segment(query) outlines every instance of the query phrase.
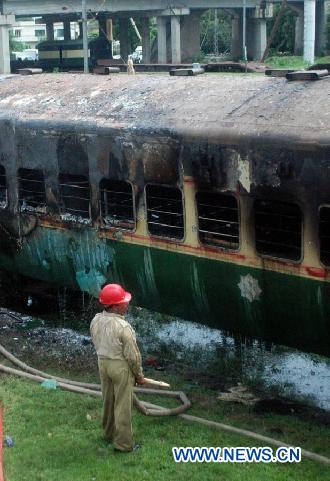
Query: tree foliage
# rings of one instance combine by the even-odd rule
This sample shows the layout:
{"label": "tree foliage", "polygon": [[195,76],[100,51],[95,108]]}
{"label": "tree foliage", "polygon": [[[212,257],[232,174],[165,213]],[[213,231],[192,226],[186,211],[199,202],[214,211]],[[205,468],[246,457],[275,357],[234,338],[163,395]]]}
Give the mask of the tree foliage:
{"label": "tree foliage", "polygon": [[[130,22],[129,20],[128,23],[128,47],[129,53],[133,53],[137,46],[141,45],[141,42],[137,36],[135,31]],[[119,40],[119,19],[114,19],[113,24],[113,36],[115,40]],[[141,19],[138,17],[134,18],[134,20],[138,29],[141,34]]]}
{"label": "tree foliage", "polygon": [[[271,47],[272,51],[279,52],[283,52],[294,53],[295,39],[295,15],[291,9],[287,8],[280,22],[280,24]],[[278,14],[280,9],[280,5],[276,5],[274,8],[274,13],[273,17],[267,20],[267,28],[269,35],[272,30]]]}
{"label": "tree foliage", "polygon": [[[214,8],[204,13],[201,18],[201,47],[204,54],[214,53],[214,40],[215,30],[217,30],[219,51],[221,53],[230,51],[232,30],[231,25],[231,16],[223,10],[218,10],[218,28],[215,27],[215,19]],[[272,46],[273,51],[293,53],[294,49],[295,35],[295,16],[292,10],[287,9],[281,21]],[[274,8],[274,17],[267,20],[267,26],[268,34],[270,34],[275,22],[277,16],[279,12],[280,6],[276,5]]]}
{"label": "tree foliage", "polygon": [[213,9],[204,13],[201,18],[201,48],[203,53],[206,54],[214,53],[215,35],[215,30],[217,33],[219,53],[223,53],[230,51],[231,41],[231,18],[229,14],[222,10],[218,10],[218,27],[216,27],[215,22],[215,10]]}
{"label": "tree foliage", "polygon": [[29,46],[23,42],[19,41],[16,40],[12,32],[9,32],[9,42],[10,52],[20,52],[27,48],[29,48]]}

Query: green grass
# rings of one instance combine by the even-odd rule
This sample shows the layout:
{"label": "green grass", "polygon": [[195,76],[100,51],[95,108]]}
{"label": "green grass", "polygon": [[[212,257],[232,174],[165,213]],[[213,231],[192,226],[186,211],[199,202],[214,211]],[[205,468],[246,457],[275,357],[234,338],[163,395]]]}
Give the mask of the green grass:
{"label": "green grass", "polygon": [[[172,459],[171,446],[252,446],[256,443],[246,438],[191,423],[178,418],[159,418],[145,417],[134,411],[133,423],[137,442],[142,444],[141,450],[128,454],[117,454],[102,440],[100,427],[101,413],[101,400],[58,390],[48,391],[33,383],[2,375],[0,397],[5,407],[5,434],[13,437],[15,443],[13,448],[4,448],[5,481],[107,481],[111,479],[121,481],[163,481],[167,480],[226,481],[287,481],[324,481],[328,479],[329,467],[304,459],[301,464],[236,464],[176,464]],[[301,446],[324,455],[330,455],[330,448],[326,441],[330,431],[310,422],[304,422],[292,416],[254,416],[247,407],[218,401],[214,392],[201,391],[184,386],[173,378],[173,388],[184,388],[193,402],[192,414],[246,428],[281,439],[295,446]],[[274,428],[283,430],[283,435],[270,433]],[[87,414],[91,415],[91,421],[86,418]]]}
{"label": "green grass", "polygon": [[[297,56],[274,56],[272,57],[268,57],[265,62],[266,65],[273,68],[295,68],[299,69],[305,68],[309,66],[309,64],[303,60],[303,57]],[[315,59],[315,64],[324,63],[330,63],[330,56],[325,57],[319,57]]]}

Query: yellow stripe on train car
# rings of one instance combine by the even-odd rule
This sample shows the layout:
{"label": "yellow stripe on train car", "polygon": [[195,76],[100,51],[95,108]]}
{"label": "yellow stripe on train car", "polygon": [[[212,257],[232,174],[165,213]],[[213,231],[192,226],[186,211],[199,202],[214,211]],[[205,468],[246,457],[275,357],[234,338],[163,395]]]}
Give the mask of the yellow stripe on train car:
{"label": "yellow stripe on train car", "polygon": [[[83,58],[84,54],[84,53],[83,49],[79,50],[63,50],[62,53],[62,58]],[[90,50],[88,50],[88,56],[90,56]]]}
{"label": "yellow stripe on train car", "polygon": [[[54,59],[60,59],[60,52],[61,51],[58,50],[54,51],[39,51],[39,59],[41,60]],[[62,57],[63,59],[76,58],[83,58],[83,51],[82,49],[80,50],[62,50]],[[88,52],[88,56],[90,56],[90,49]]]}
{"label": "yellow stripe on train car", "polygon": [[39,60],[57,59],[61,58],[60,57],[60,55],[59,51],[39,51]]}

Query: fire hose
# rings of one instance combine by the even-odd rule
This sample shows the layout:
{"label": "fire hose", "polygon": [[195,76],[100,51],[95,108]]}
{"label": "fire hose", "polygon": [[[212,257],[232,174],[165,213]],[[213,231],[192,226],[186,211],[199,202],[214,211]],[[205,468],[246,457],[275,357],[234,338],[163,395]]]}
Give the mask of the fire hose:
{"label": "fire hose", "polygon": [[[254,439],[269,444],[281,447],[290,447],[292,446],[282,441],[278,440],[247,430],[221,423],[190,415],[184,413],[190,408],[191,404],[185,393],[178,391],[163,390],[138,387],[134,387],[134,392],[142,394],[153,394],[180,399],[182,403],[180,406],[173,408],[167,408],[151,403],[139,400],[134,393],[134,404],[138,411],[147,416],[166,416],[177,415],[181,418],[191,422],[195,422],[200,424]],[[16,369],[0,364],[0,371],[37,382],[43,382],[47,379],[52,379],[56,381],[61,389],[82,394],[86,394],[96,397],[102,397],[100,385],[96,384],[78,382],[45,373],[29,366],[14,356],[0,344],[0,354],[20,369]],[[325,464],[330,465],[330,458],[302,449],[301,453],[303,457]]]}
{"label": "fire hose", "polygon": [[0,481],[4,481],[3,465],[2,460],[2,454],[3,436],[3,408],[1,404],[0,405]]}
{"label": "fire hose", "polygon": [[[0,354],[10,361],[14,365],[18,366],[20,370],[14,369],[0,364],[0,371],[38,382],[42,382],[47,379],[51,379],[55,380],[60,388],[77,393],[88,394],[92,396],[102,397],[100,384],[95,384],[72,381],[61,377],[50,375],[42,371],[32,368],[14,356],[0,344]],[[159,409],[152,407],[146,407],[144,402],[139,400],[134,393],[134,406],[143,414],[151,416],[165,416],[181,414],[189,409],[191,404],[185,393],[178,391],[174,391],[154,389],[138,387],[134,387],[135,393],[158,394],[169,397],[181,399],[182,404],[176,408],[166,409]]]}

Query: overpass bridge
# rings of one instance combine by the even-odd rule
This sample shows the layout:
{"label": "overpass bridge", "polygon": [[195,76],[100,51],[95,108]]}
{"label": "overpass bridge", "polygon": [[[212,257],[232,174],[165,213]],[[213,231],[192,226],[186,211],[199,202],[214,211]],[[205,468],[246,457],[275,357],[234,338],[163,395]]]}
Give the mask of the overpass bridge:
{"label": "overpass bridge", "polygon": [[[259,61],[266,46],[267,39],[266,20],[273,15],[273,5],[281,0],[144,0],[87,0],[88,13],[99,21],[101,35],[111,35],[111,19],[119,18],[121,54],[122,58],[127,58],[129,53],[128,30],[129,17],[141,18],[143,55],[146,64],[150,62],[151,49],[150,40],[150,17],[157,17],[158,63],[171,63],[192,62],[200,53],[200,15],[208,9],[224,9],[231,14],[232,22],[232,41],[231,52],[233,57],[242,57],[243,31],[243,9],[244,3],[246,8],[246,44],[249,57]],[[70,21],[81,20],[81,0],[0,0],[0,73],[8,73],[10,69],[9,54],[9,30],[16,18],[41,16],[46,24],[47,40],[54,39],[54,22],[63,22],[65,38],[70,34]],[[289,0],[289,6],[294,10],[296,17],[296,54],[304,54],[304,59],[313,64],[315,52],[319,53],[325,48],[326,40],[325,28],[326,20],[326,11],[330,2],[326,0]]]}

